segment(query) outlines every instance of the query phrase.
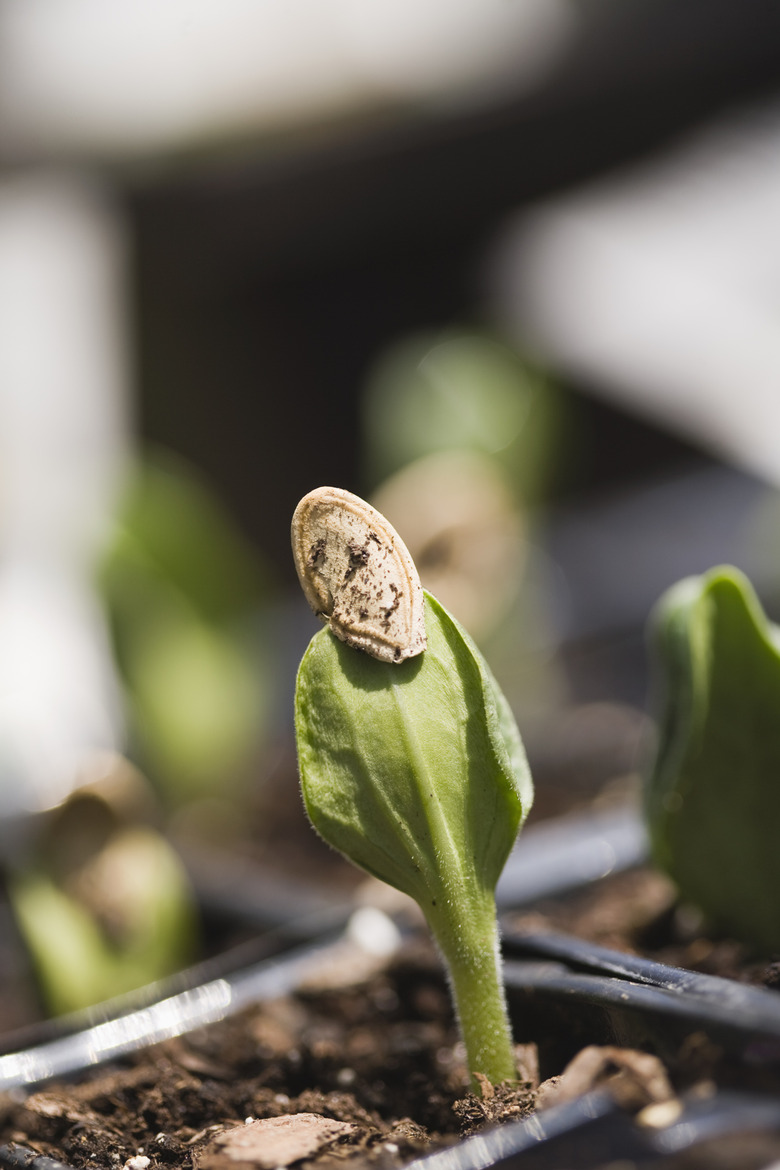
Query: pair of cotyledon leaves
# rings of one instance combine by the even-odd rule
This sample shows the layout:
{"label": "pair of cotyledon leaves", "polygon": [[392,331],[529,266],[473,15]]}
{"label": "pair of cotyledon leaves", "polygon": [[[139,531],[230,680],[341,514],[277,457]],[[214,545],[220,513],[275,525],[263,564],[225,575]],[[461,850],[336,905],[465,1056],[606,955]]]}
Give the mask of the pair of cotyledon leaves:
{"label": "pair of cotyledon leaves", "polygon": [[684,898],[698,906],[715,925],[767,953],[780,950],[780,630],[768,621],[748,580],[736,570],[726,566],[676,584],[659,602],[652,623],[657,664],[658,745],[646,785],[645,804],[655,859],[674,879]]}
{"label": "pair of cotyledon leaves", "polygon": [[295,562],[306,598],[330,626],[314,637],[301,663],[296,690],[296,727],[303,794],[309,816],[322,836],[363,868],[414,897],[435,918],[458,893],[458,900],[493,889],[532,799],[531,779],[516,723],[480,652],[454,619],[431,596],[423,594],[412,558],[392,526],[364,501],[340,489],[320,488],[303,498],[293,517],[292,539]]}
{"label": "pair of cotyledon leaves", "polygon": [[425,653],[394,666],[355,651],[324,629],[312,640],[300,666],[297,691],[296,722],[304,799],[312,822],[324,838],[369,872],[415,898],[426,909],[452,898],[452,886],[460,892],[493,890],[532,800],[531,778],[516,725],[505,699],[468,636],[432,597],[425,595],[425,615],[428,645]]}

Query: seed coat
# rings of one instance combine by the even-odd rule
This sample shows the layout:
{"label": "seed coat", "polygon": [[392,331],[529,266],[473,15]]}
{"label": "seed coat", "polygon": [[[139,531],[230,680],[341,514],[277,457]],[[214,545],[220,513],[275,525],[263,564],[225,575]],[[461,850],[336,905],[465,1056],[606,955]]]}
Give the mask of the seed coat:
{"label": "seed coat", "polygon": [[305,495],[294,511],[291,530],[293,556],[303,592],[314,612],[328,622],[333,633],[345,643],[388,663],[399,663],[424,651],[427,645],[424,621],[424,599],[417,569],[404,543],[383,515],[355,494],[340,488],[320,487]]}

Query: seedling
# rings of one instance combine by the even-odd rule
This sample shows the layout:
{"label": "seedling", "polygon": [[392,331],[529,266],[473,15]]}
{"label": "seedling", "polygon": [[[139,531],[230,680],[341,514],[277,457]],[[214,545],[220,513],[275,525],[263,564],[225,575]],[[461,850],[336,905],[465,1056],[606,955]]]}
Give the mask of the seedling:
{"label": "seedling", "polygon": [[[14,915],[35,967],[39,987],[49,1010],[55,1015],[81,1010],[174,974],[192,960],[198,934],[194,896],[182,864],[169,842],[153,827],[140,823],[117,824],[96,840],[89,799],[76,794],[55,814],[52,836],[45,835],[23,869],[8,874],[8,892]],[[86,823],[77,825],[68,814],[69,808]]]}
{"label": "seedling", "polygon": [[[408,551],[387,521],[355,495],[324,487],[304,498],[293,519],[293,551],[307,597],[317,596],[316,607],[331,624],[314,636],[301,661],[296,687],[295,720],[302,791],[308,815],[321,836],[358,866],[414,898],[421,907],[443,957],[475,1087],[480,1073],[494,1083],[517,1079],[501,974],[494,891],[499,876],[532,801],[533,789],[521,739],[509,707],[472,639],[433,597],[422,592]],[[416,597],[422,600],[423,631],[416,621]]]}
{"label": "seedling", "polygon": [[655,860],[674,880],[684,898],[700,908],[714,925],[769,953],[780,950],[780,850],[777,845],[780,810],[780,629],[768,621],[748,580],[735,569],[724,567],[679,582],[663,596],[654,613],[653,630],[660,679],[658,746],[646,787],[646,809]]}

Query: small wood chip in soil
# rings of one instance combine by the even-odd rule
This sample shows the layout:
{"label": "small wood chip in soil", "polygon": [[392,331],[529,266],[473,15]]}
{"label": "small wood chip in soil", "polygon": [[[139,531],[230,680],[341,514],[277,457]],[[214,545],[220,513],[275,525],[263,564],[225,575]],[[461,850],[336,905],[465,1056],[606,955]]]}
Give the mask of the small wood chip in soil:
{"label": "small wood chip in soil", "polygon": [[200,1170],[251,1170],[255,1167],[269,1170],[294,1163],[308,1157],[353,1132],[354,1127],[347,1123],[309,1113],[294,1114],[248,1121],[243,1125],[234,1126],[217,1135],[193,1160],[193,1165]]}

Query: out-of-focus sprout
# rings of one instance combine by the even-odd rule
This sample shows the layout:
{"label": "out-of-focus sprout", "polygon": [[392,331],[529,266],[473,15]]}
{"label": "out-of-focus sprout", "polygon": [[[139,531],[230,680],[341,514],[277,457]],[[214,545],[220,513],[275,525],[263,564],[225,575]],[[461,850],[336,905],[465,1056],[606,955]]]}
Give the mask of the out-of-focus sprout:
{"label": "out-of-focus sprout", "polygon": [[770,954],[780,949],[780,853],[777,828],[780,815],[780,629],[767,620],[748,578],[728,565],[677,583],[659,600],[651,623],[659,677],[657,750],[647,780],[645,805],[655,860],[675,881],[683,898],[698,907],[715,926]]}
{"label": "out-of-focus sprout", "polygon": [[418,458],[444,451],[466,451],[490,457],[502,468],[517,499],[529,504],[542,495],[552,472],[551,443],[557,411],[555,394],[545,378],[521,359],[513,349],[487,334],[455,330],[442,334],[425,334],[407,339],[386,352],[374,368],[364,396],[364,478],[372,487]]}
{"label": "out-of-focus sprout", "polygon": [[426,588],[460,619],[478,641],[500,621],[516,597],[522,576],[524,559],[523,522],[503,476],[491,459],[468,451],[453,451],[420,458],[385,481],[371,500],[396,528],[401,528]]}
{"label": "out-of-focus sprout", "polygon": [[54,1015],[81,1009],[155,981],[176,972],[193,960],[198,932],[195,899],[183,867],[174,850],[153,824],[154,802],[145,781],[125,760],[115,757],[105,761],[102,781],[80,787],[61,807],[38,821],[38,839],[7,880],[12,908],[31,955],[45,1004]]}
{"label": "out-of-focus sprout", "polygon": [[217,782],[222,787],[241,775],[262,738],[270,666],[255,650],[257,610],[267,588],[252,551],[210,493],[188,468],[173,458],[157,456],[138,467],[101,573],[102,585],[112,621],[118,662],[127,688],[137,746],[143,762],[176,802],[208,793]]}
{"label": "out-of-focus sprout", "polygon": [[550,564],[533,540],[534,509],[542,501],[559,459],[559,401],[554,387],[507,345],[486,333],[453,329],[445,334],[422,334],[399,343],[380,357],[368,382],[363,407],[366,482],[376,485],[370,499],[406,535],[424,587],[437,596],[468,629],[489,657],[497,677],[516,709],[539,714],[560,699],[562,684],[554,659],[556,637],[549,599]]}

